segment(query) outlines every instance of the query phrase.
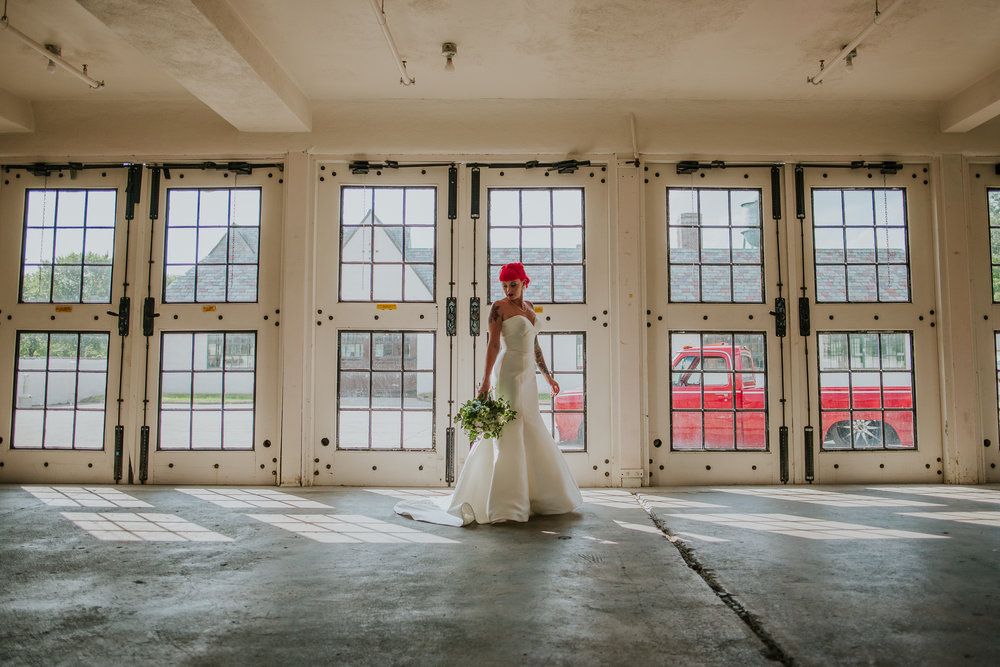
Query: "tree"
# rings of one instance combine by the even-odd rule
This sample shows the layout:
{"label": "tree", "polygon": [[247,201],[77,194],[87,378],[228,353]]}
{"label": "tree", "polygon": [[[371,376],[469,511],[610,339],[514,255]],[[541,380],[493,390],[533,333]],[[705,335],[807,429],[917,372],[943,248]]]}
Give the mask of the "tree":
{"label": "tree", "polygon": [[68,302],[93,303],[110,303],[112,258],[107,254],[87,253],[86,258],[82,258],[81,253],[71,253],[56,258],[55,265],[45,261],[35,266],[33,271],[27,269],[23,275],[23,281],[21,297],[22,301],[31,303]]}

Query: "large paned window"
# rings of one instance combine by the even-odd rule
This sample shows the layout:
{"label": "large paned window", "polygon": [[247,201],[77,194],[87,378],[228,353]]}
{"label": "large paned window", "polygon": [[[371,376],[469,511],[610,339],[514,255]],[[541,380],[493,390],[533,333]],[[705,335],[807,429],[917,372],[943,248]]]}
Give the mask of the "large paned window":
{"label": "large paned window", "polygon": [[105,405],[107,382],[109,334],[81,332],[18,332],[16,380],[12,447],[19,449],[55,449],[100,450],[104,448],[105,418]]}
{"label": "large paned window", "polygon": [[543,420],[562,450],[567,451],[582,451],[586,449],[586,338],[583,332],[543,333],[536,337],[545,358],[549,364],[549,370],[560,386],[560,394],[553,398],[551,394],[551,388],[540,371],[536,370],[536,377],[541,415]]}
{"label": "large paned window", "polygon": [[822,428],[822,448],[829,450],[915,449],[916,445],[915,418],[914,373],[912,354],[912,332],[829,332],[818,334],[819,400]]}
{"label": "large paned window", "polygon": [[339,354],[338,383],[338,449],[357,450],[428,450],[434,448],[435,334],[428,332],[340,331],[338,344]]}
{"label": "large paned window", "polygon": [[109,303],[111,299],[112,271],[117,191],[104,189],[28,189],[26,193],[20,298],[24,303]]}
{"label": "large paned window", "polygon": [[764,301],[761,201],[761,191],[757,189],[669,188],[667,197],[669,296],[670,302],[760,303]]}
{"label": "large paned window", "polygon": [[256,332],[166,332],[162,333],[160,388],[159,450],[252,450],[254,445],[254,420],[256,361]]}
{"label": "large paned window", "polygon": [[163,301],[177,303],[218,302],[256,302],[258,297],[258,266],[261,212],[261,188],[197,189],[170,188],[167,192],[166,258]]}
{"label": "large paned window", "polygon": [[993,302],[1000,303],[1000,189],[987,189],[989,222],[991,270]]}
{"label": "large paned window", "polygon": [[490,188],[489,193],[489,280],[491,302],[503,298],[502,288],[497,279],[500,267],[506,263],[517,262],[523,263],[530,282],[524,297],[534,303],[585,303],[584,188]]}
{"label": "large paned window", "polygon": [[816,298],[818,302],[838,303],[883,302],[908,302],[910,298],[905,190],[889,188],[851,188],[821,189],[813,188],[812,193],[814,249],[816,278]]}
{"label": "large paned window", "polygon": [[768,449],[765,334],[756,332],[741,333],[725,332],[671,332],[670,337],[671,361],[671,448],[676,451],[762,451]]}
{"label": "large paned window", "polygon": [[433,302],[435,297],[436,191],[434,187],[376,187],[344,186],[341,191],[340,280],[340,301]]}
{"label": "large paned window", "polygon": [[[994,331],[995,351],[995,359],[997,390],[998,406],[1000,406],[1000,332]],[[1000,419],[1000,412],[998,412],[998,419]]]}

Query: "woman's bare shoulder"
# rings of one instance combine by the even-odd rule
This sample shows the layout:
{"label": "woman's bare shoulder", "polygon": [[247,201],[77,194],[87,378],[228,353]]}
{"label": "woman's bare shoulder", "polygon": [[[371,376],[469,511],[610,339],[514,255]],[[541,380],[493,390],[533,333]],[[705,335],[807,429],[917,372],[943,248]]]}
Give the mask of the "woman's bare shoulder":
{"label": "woman's bare shoulder", "polygon": [[506,299],[501,299],[494,302],[491,307],[489,318],[489,322],[506,319],[505,313],[508,309],[509,304],[506,301]]}

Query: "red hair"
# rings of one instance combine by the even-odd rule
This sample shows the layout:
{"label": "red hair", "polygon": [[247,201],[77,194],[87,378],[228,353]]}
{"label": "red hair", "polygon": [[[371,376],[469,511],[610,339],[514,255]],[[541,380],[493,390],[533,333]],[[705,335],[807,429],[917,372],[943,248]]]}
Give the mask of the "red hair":
{"label": "red hair", "polygon": [[518,279],[522,281],[526,288],[530,281],[521,263],[508,263],[501,268],[499,275],[499,280],[502,282]]}

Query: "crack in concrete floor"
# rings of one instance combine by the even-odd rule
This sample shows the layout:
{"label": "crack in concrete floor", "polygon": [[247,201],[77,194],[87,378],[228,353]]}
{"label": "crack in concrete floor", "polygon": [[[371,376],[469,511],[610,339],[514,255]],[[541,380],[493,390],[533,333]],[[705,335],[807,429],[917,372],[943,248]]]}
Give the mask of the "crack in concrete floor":
{"label": "crack in concrete floor", "polygon": [[665,536],[678,551],[687,566],[701,578],[724,604],[732,610],[762,642],[766,648],[765,657],[790,667],[798,663],[778,642],[763,624],[759,618],[744,606],[734,594],[725,589],[709,568],[702,563],[693,549],[681,538],[677,537],[666,523],[656,515],[653,508],[643,495],[637,492],[631,493],[641,508],[646,512],[652,522]]}

